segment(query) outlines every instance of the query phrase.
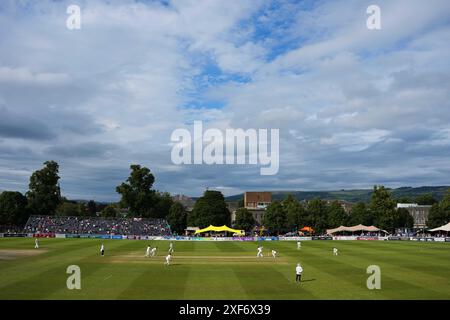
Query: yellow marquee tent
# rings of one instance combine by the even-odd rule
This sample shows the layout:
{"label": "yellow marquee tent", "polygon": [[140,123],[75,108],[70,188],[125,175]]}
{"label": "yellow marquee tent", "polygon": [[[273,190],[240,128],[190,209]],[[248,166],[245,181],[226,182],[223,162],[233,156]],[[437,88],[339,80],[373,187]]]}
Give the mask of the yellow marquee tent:
{"label": "yellow marquee tent", "polygon": [[219,227],[210,225],[210,226],[203,229],[197,230],[196,229],[195,234],[197,234],[210,231],[214,231],[218,232],[227,231],[243,235],[245,234],[243,230],[239,230],[230,228],[225,225]]}

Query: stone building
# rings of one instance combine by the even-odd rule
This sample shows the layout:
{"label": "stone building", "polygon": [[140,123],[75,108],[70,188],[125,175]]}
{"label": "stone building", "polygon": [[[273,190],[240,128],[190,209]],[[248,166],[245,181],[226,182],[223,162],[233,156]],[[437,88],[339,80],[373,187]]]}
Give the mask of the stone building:
{"label": "stone building", "polygon": [[397,209],[400,208],[405,208],[411,215],[414,219],[414,228],[425,228],[427,227],[426,223],[427,223],[429,213],[431,206],[432,205],[419,205],[415,203],[398,203],[397,205]]}

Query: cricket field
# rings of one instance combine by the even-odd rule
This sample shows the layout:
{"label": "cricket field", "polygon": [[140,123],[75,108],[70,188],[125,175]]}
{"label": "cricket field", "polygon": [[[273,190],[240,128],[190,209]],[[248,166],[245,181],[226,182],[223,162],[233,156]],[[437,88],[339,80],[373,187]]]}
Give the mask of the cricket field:
{"label": "cricket field", "polygon": [[[0,238],[0,299],[261,299],[265,300],[282,299],[450,299],[450,243],[432,243],[400,241],[302,241],[302,248],[298,251],[295,241],[236,242],[214,241],[174,241],[174,252],[171,266],[164,266],[164,260],[170,241],[73,239],[40,239],[40,249],[34,249],[34,238]],[[65,273],[70,265],[77,265],[81,271],[81,289],[68,289],[66,283],[71,274]],[[373,264],[380,268],[381,288],[368,290],[367,279],[372,275],[367,273],[367,268]],[[304,270],[300,286],[295,281],[295,266],[300,262]],[[147,245],[158,248],[157,255],[151,258],[145,256]],[[264,258],[256,258],[257,245],[264,245]],[[105,257],[99,255],[102,241],[105,246]],[[268,255],[274,248],[280,257],[274,258]],[[333,246],[339,249],[339,256],[332,255]]]}

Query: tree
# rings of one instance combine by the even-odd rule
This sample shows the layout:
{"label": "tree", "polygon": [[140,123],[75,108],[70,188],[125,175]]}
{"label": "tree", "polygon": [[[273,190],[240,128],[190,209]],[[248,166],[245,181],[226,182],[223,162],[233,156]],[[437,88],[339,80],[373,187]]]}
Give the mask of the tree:
{"label": "tree", "polygon": [[224,225],[228,225],[230,222],[230,213],[228,209],[223,195],[220,191],[206,190],[203,195],[197,200],[191,213],[188,217],[188,221],[189,225],[198,227],[203,228],[212,225],[219,226]]}
{"label": "tree", "polygon": [[442,211],[439,204],[437,203],[436,203],[431,206],[428,216],[427,225],[428,228],[435,228],[441,226],[446,223],[446,216],[445,212]]}
{"label": "tree", "polygon": [[5,191],[0,194],[0,225],[24,225],[29,217],[29,212],[27,208],[27,198],[19,192],[9,191]]}
{"label": "tree", "polygon": [[283,207],[285,208],[287,217],[287,226],[289,230],[293,231],[297,231],[300,227],[305,225],[308,223],[305,210],[301,203],[297,200],[291,195],[287,195],[289,196],[283,201]]}
{"label": "tree", "polygon": [[151,208],[148,216],[154,218],[165,218],[167,217],[174,202],[170,194],[166,192],[162,193],[158,192],[154,192],[154,198],[153,202],[155,207]]}
{"label": "tree", "polygon": [[236,216],[234,224],[234,227],[241,230],[250,231],[252,230],[256,222],[252,214],[248,209],[244,208],[239,208],[236,212]]}
{"label": "tree", "polygon": [[137,165],[130,165],[131,172],[130,175],[124,183],[116,187],[116,192],[122,195],[120,203],[123,207],[129,207],[131,216],[140,216],[149,217],[152,213],[152,208],[154,208],[155,202],[155,191],[151,189],[155,180],[154,176],[148,168]]}
{"label": "tree", "polygon": [[170,208],[169,213],[167,216],[167,221],[172,231],[177,233],[178,234],[183,234],[183,233],[187,226],[187,214],[182,204],[178,202],[174,202]]}
{"label": "tree", "polygon": [[93,217],[96,216],[97,209],[97,205],[96,205],[95,201],[91,200],[87,203],[86,208],[86,215],[89,216]]}
{"label": "tree", "polygon": [[442,200],[438,203],[433,204],[431,208],[428,217],[427,226],[430,228],[435,228],[444,225],[450,221],[450,188],[444,196]]}
{"label": "tree", "polygon": [[376,225],[375,220],[376,220],[374,215],[367,207],[365,203],[361,202],[358,202],[352,209],[351,214],[350,212],[349,223],[351,225],[355,225],[362,224],[367,226]]}
{"label": "tree", "polygon": [[287,220],[287,216],[286,212],[283,207],[282,203],[279,201],[273,201],[267,208],[263,220],[263,224],[265,228],[269,230],[272,234],[279,234],[284,232],[288,230]]}
{"label": "tree", "polygon": [[394,201],[397,203],[409,203],[413,202],[411,200],[411,198],[404,196],[399,198],[398,198]]}
{"label": "tree", "polygon": [[374,186],[374,190],[371,196],[370,207],[371,212],[375,215],[375,222],[379,228],[384,229],[392,232],[395,228],[396,210],[395,211],[396,204],[394,200],[392,199],[391,194],[384,186]]}
{"label": "tree", "polygon": [[348,216],[347,214],[339,202],[336,200],[331,203],[328,208],[328,225],[331,227],[337,227],[342,225],[346,225],[346,224],[348,220]]}
{"label": "tree", "polygon": [[61,216],[79,216],[83,215],[84,208],[79,204],[74,202],[69,201],[65,201],[60,204],[56,210],[56,215]]}
{"label": "tree", "polygon": [[60,188],[58,182],[60,178],[58,175],[59,169],[59,165],[54,161],[46,161],[43,168],[34,172],[30,177],[29,190],[26,195],[28,200],[28,204],[33,214],[46,215],[53,215],[61,201]]}
{"label": "tree", "polygon": [[407,209],[403,208],[397,208],[394,223],[394,227],[397,228],[412,228],[414,225],[414,219]]}
{"label": "tree", "polygon": [[109,204],[111,205],[107,205],[100,213],[101,218],[102,217],[108,218],[115,218],[119,216],[119,212],[116,206],[112,204]]}
{"label": "tree", "polygon": [[437,203],[437,201],[430,192],[426,194],[423,194],[418,196],[415,198],[415,202],[420,205],[432,205],[436,203]]}
{"label": "tree", "polygon": [[428,215],[427,226],[429,228],[436,228],[442,226],[450,221],[450,188],[445,194],[441,201],[438,203],[436,202],[431,205],[430,211]]}
{"label": "tree", "polygon": [[328,211],[325,202],[319,199],[313,199],[308,202],[307,208],[307,212],[308,218],[313,228],[317,233],[321,233],[325,231],[329,227],[328,222]]}
{"label": "tree", "polygon": [[450,189],[448,189],[445,194],[443,198],[440,203],[440,206],[443,211],[447,213],[447,216],[450,216]]}

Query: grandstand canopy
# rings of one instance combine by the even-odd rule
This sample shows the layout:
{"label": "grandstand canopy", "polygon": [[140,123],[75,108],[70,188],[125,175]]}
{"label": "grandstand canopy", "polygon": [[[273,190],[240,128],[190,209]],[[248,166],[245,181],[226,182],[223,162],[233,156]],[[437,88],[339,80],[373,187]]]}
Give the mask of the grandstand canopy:
{"label": "grandstand canopy", "polygon": [[374,226],[365,226],[361,224],[358,225],[350,227],[344,226],[340,226],[336,228],[332,229],[327,229],[327,234],[333,234],[339,232],[347,231],[348,232],[366,231],[369,232],[376,232],[380,231],[380,229]]}
{"label": "grandstand canopy", "polygon": [[243,230],[239,230],[230,228],[225,225],[219,227],[210,225],[210,226],[207,227],[203,229],[197,230],[196,229],[195,234],[197,234],[206,232],[210,231],[221,232],[226,231],[243,235],[244,234],[245,234]]}
{"label": "grandstand canopy", "polygon": [[449,232],[450,230],[450,222],[448,223],[447,224],[440,227],[429,230],[427,230],[433,232],[436,231],[444,231]]}

